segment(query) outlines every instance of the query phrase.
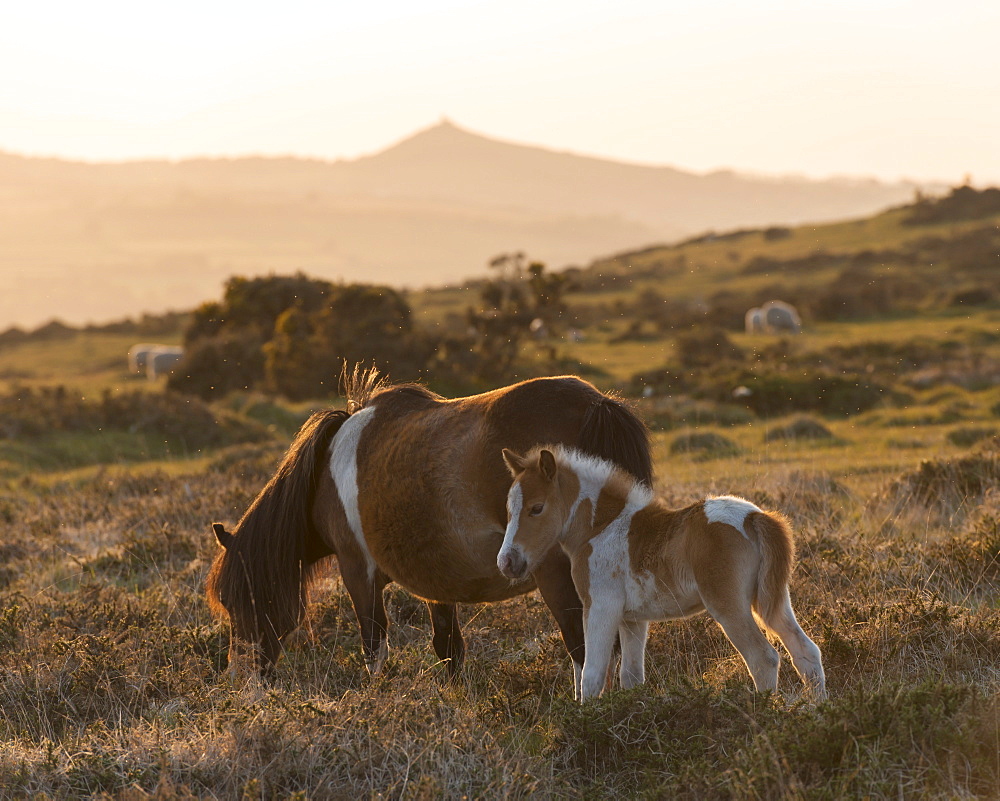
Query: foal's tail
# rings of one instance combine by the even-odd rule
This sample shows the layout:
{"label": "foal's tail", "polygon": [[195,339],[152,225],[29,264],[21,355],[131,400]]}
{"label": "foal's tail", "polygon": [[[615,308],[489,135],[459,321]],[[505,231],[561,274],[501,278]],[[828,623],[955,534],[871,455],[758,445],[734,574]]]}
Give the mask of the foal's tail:
{"label": "foal's tail", "polygon": [[623,402],[614,396],[605,395],[591,405],[585,417],[580,434],[578,448],[585,453],[610,461],[620,468],[625,470],[651,488],[653,483],[649,432],[642,420]]}
{"label": "foal's tail", "polygon": [[744,524],[752,539],[756,541],[762,555],[762,565],[758,577],[754,607],[758,615],[767,623],[783,606],[788,596],[788,585],[795,558],[795,549],[792,528],[787,518],[780,513],[756,511],[748,515]]}

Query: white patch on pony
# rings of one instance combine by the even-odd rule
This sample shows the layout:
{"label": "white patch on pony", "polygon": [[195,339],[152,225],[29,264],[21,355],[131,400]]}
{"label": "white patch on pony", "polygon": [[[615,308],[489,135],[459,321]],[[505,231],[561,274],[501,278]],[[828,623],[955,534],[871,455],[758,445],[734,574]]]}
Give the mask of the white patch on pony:
{"label": "white patch on pony", "polygon": [[[567,526],[571,524],[579,506],[585,499],[591,501],[591,525],[597,510],[597,501],[602,490],[612,475],[617,469],[614,464],[604,459],[586,454],[576,449],[556,444],[553,448],[559,462],[575,472],[580,484],[580,492],[571,507],[567,516]],[[636,511],[652,502],[654,495],[650,489],[630,476],[633,483],[626,502],[628,508],[632,510],[629,517]]]}
{"label": "white patch on pony", "polygon": [[566,517],[563,532],[565,534],[575,517],[581,503],[585,500],[591,500],[591,526],[596,512],[597,501],[601,491],[614,470],[614,466],[609,462],[583,453],[575,449],[556,444],[552,449],[557,458],[557,462],[571,470],[576,474],[580,487],[579,492]]}
{"label": "white patch on pony", "polygon": [[625,510],[630,511],[629,518],[636,512],[652,503],[654,496],[652,491],[642,483],[637,481],[633,485],[629,492],[626,502]]}
{"label": "white patch on pony", "polygon": [[507,504],[507,508],[510,522],[514,522],[519,519],[523,505],[523,491],[519,482],[513,484],[508,494]]}
{"label": "white patch on pony", "polygon": [[520,482],[515,482],[508,493],[507,508],[509,517],[502,544],[497,556],[498,569],[504,558],[514,546],[513,541],[519,526],[519,520],[523,505],[523,493]]}
{"label": "white patch on pony", "polygon": [[375,406],[370,406],[353,413],[344,423],[334,439],[330,468],[341,503],[344,509],[348,524],[366,560],[369,581],[373,577],[376,567],[375,563],[370,554],[364,535],[360,515],[358,500],[359,491],[357,480],[357,452],[362,432],[371,419],[375,411]]}
{"label": "white patch on pony", "polygon": [[707,498],[704,503],[704,509],[706,517],[709,523],[716,522],[727,524],[739,530],[745,538],[750,539],[744,527],[746,517],[752,512],[760,512],[760,508],[745,499],[734,496],[717,496]]}

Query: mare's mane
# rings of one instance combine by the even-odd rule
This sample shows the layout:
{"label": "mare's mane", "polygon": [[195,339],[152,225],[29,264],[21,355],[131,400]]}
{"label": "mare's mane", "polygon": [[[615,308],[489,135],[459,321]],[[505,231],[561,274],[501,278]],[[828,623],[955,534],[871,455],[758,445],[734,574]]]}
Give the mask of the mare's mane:
{"label": "mare's mane", "polygon": [[[295,437],[274,475],[253,501],[233,531],[230,544],[219,551],[212,565],[206,582],[209,605],[215,613],[241,616],[243,625],[253,624],[275,645],[277,638],[300,623],[307,597],[307,589],[319,560],[309,557],[326,555],[316,551],[321,548],[322,539],[312,520],[309,506],[297,500],[315,495],[318,475],[317,462],[324,459],[331,440],[349,415],[344,410],[325,410],[313,414]],[[302,575],[301,582],[275,581],[274,575]],[[291,531],[305,532],[304,536],[292,541],[282,533]]]}
{"label": "mare's mane", "polygon": [[396,394],[404,394],[430,400],[443,400],[442,396],[435,393],[418,383],[407,383],[393,384],[374,367],[364,369],[357,363],[349,373],[345,364],[340,380],[342,394],[346,397],[348,410],[351,414],[364,408],[380,395],[389,392]]}

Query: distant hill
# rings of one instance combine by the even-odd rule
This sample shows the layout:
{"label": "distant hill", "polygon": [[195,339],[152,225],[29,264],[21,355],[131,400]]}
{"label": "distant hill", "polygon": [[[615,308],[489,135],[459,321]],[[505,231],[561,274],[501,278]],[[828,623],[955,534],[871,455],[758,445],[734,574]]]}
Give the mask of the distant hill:
{"label": "distant hill", "polygon": [[554,267],[591,261],[596,255],[671,240],[705,230],[829,220],[866,214],[912,198],[915,186],[867,181],[752,177],[726,171],[699,175],[670,168],[627,164],[497,141],[443,122],[378,153],[351,161],[327,162],[294,158],[256,158],[87,164],[0,154],[0,301],[0,325],[31,325],[55,317],[77,323],[192,306],[219,293],[221,282],[229,275],[303,270],[318,277],[416,287],[453,281],[482,272],[486,261],[498,252],[522,250]]}

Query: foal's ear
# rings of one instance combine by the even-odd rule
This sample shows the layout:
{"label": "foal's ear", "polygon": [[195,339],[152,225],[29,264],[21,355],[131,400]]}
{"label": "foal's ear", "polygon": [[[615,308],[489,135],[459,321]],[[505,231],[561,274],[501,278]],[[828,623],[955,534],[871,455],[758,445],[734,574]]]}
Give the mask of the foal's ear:
{"label": "foal's ear", "polygon": [[225,529],[224,525],[220,523],[214,523],[212,527],[218,541],[221,546],[228,549],[232,545],[233,535]]}
{"label": "foal's ear", "polygon": [[539,468],[546,479],[550,481],[554,480],[557,471],[557,467],[554,455],[551,451],[543,449],[539,454]]}
{"label": "foal's ear", "polygon": [[527,468],[527,461],[522,457],[516,453],[508,449],[504,448],[502,454],[504,461],[510,473],[515,478]]}

